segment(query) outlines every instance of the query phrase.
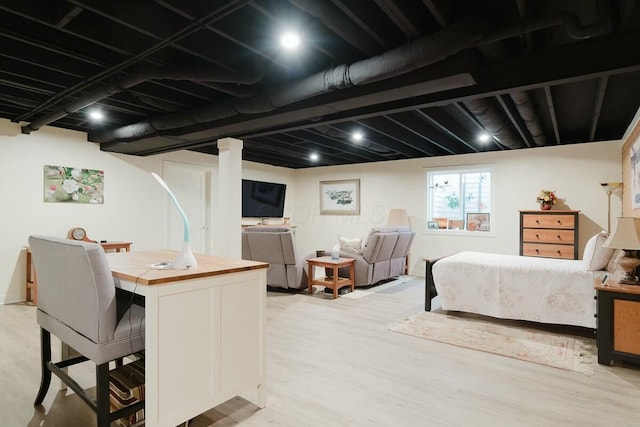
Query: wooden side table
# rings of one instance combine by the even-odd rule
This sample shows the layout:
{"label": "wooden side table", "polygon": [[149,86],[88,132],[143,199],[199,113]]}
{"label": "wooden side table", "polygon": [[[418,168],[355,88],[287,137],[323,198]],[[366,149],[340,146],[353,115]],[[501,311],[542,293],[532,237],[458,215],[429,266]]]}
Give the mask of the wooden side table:
{"label": "wooden side table", "polygon": [[618,281],[610,280],[604,285],[598,280],[595,286],[597,293],[597,334],[598,364],[610,365],[612,361],[617,360],[636,363],[640,363],[640,286],[618,284]]}
{"label": "wooden side table", "polygon": [[126,252],[130,252],[130,249],[132,242],[122,242],[112,241],[108,241],[106,242],[100,242],[100,244],[103,248],[105,252],[107,252],[111,250],[113,250],[117,252],[122,252],[123,250]]}
{"label": "wooden side table", "polygon": [[[313,294],[313,285],[315,285],[327,287],[333,290],[333,299],[337,298],[339,289],[345,286],[350,286],[351,291],[354,291],[355,269],[355,259],[347,258],[340,258],[336,260],[328,256],[321,257],[313,258],[307,260],[308,264],[308,290],[309,294]],[[332,268],[334,276],[330,277],[323,276],[323,279],[314,279],[314,267]],[[350,267],[350,278],[339,277],[338,270],[342,267]]]}

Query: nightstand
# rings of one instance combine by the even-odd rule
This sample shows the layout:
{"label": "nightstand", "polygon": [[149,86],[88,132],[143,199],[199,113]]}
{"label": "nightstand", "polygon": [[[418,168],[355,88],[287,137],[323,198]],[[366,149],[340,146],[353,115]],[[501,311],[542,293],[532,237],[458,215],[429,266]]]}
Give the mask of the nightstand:
{"label": "nightstand", "polygon": [[604,285],[598,280],[595,286],[597,293],[597,333],[598,363],[610,366],[612,361],[616,360],[636,363],[640,363],[640,286],[628,285],[623,285],[611,279]]}

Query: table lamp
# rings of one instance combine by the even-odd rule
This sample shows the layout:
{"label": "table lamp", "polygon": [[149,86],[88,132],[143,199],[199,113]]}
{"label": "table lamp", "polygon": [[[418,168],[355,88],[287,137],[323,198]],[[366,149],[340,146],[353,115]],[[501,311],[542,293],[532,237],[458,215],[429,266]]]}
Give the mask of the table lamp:
{"label": "table lamp", "polygon": [[605,242],[603,246],[608,248],[621,249],[624,251],[624,256],[618,259],[618,265],[627,273],[618,283],[627,284],[640,285],[640,282],[635,274],[635,270],[640,264],[640,259],[638,259],[638,251],[640,248],[640,218],[624,217],[619,217],[614,231]]}
{"label": "table lamp", "polygon": [[182,269],[197,268],[197,262],[192,252],[190,244],[190,228],[187,216],[174,195],[168,186],[160,176],[152,172],[152,175],[161,186],[168,194],[174,203],[183,220],[184,226],[184,242],[182,251],[172,263],[172,267],[176,269]]}

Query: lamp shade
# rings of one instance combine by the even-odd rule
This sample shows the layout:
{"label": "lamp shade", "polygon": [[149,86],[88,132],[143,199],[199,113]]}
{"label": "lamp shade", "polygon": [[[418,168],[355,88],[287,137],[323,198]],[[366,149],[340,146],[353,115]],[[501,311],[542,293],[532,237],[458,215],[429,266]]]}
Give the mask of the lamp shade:
{"label": "lamp shade", "polygon": [[640,249],[640,218],[624,217],[619,217],[616,227],[614,231],[605,242],[603,247],[628,250],[635,250]]}
{"label": "lamp shade", "polygon": [[397,227],[400,226],[405,226],[410,227],[410,222],[408,214],[405,209],[391,209],[389,213],[388,221],[387,222],[387,226]]}

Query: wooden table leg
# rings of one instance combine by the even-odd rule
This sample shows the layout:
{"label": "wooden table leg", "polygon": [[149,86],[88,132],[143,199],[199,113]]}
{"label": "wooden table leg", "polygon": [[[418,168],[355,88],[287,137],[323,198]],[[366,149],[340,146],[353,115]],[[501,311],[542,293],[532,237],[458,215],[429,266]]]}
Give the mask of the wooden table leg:
{"label": "wooden table leg", "polygon": [[354,292],[355,288],[355,262],[353,263],[351,263],[350,272],[350,278],[351,284],[350,289],[351,287],[351,292]]}
{"label": "wooden table leg", "polygon": [[309,266],[308,271],[308,292],[309,294],[313,294],[313,286],[314,266],[312,262],[309,262],[308,265]]}
{"label": "wooden table leg", "polygon": [[336,299],[338,295],[338,268],[339,267],[335,266],[333,268],[333,298]]}

